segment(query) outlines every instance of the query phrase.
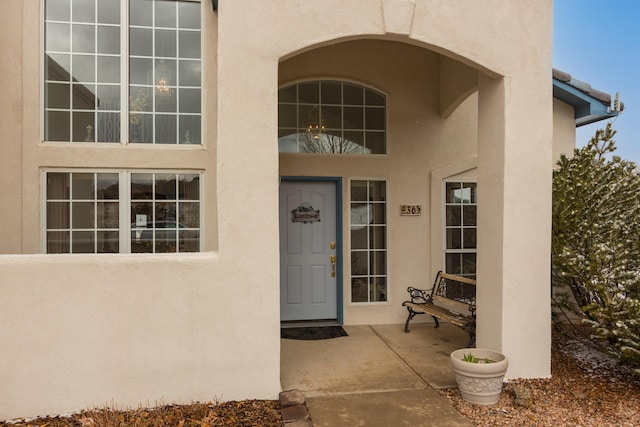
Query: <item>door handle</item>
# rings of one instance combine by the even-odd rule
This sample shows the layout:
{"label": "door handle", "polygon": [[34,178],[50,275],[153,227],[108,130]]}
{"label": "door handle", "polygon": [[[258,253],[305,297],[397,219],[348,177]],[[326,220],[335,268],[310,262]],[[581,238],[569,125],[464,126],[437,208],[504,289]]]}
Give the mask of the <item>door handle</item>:
{"label": "door handle", "polygon": [[331,275],[331,277],[335,277],[336,273],[335,274],[336,256],[334,255],[330,255],[330,260],[332,268]]}

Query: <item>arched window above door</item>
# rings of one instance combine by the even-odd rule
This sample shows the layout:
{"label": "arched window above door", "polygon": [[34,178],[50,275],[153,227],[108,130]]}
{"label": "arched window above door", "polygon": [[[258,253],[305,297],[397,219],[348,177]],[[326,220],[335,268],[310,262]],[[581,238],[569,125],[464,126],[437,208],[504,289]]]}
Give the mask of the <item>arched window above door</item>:
{"label": "arched window above door", "polygon": [[364,155],[386,154],[386,99],[384,94],[360,85],[340,81],[321,80],[303,82],[280,88],[278,99],[278,143],[280,153],[302,153]]}

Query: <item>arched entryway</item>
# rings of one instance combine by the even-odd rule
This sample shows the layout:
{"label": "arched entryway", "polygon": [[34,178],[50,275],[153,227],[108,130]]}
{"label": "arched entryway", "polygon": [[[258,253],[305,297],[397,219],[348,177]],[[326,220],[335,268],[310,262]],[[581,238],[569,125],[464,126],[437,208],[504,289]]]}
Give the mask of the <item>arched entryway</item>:
{"label": "arched entryway", "polygon": [[[343,245],[325,256],[327,263],[334,255],[338,266],[344,266],[336,281],[345,285],[318,287],[322,271],[331,272],[331,265],[315,264],[316,278],[309,272],[301,282],[298,267],[285,265],[291,254],[291,230],[322,228],[322,222],[294,224],[289,207],[280,198],[281,320],[319,319],[311,314],[324,298],[328,289],[338,293],[337,319],[346,323],[402,323],[405,313],[400,304],[409,284],[427,286],[432,272],[443,268],[443,251],[433,252],[432,239],[440,242],[443,236],[431,234],[432,212],[442,210],[442,205],[432,206],[430,198],[430,173],[455,157],[475,156],[477,151],[477,97],[456,99],[459,108],[450,108],[450,120],[444,120],[441,113],[442,97],[441,67],[445,58],[429,49],[389,40],[359,39],[317,48],[280,63],[278,108],[279,174],[289,180],[296,178],[309,183],[333,177],[339,177],[342,192],[340,224],[336,232]],[[317,303],[307,303],[307,309],[302,309],[303,299],[314,300],[314,289],[323,289]],[[458,73],[477,76],[475,71],[458,63]],[[399,204],[412,206],[413,215],[402,215]],[[296,307],[301,310],[296,319],[289,317]]]}

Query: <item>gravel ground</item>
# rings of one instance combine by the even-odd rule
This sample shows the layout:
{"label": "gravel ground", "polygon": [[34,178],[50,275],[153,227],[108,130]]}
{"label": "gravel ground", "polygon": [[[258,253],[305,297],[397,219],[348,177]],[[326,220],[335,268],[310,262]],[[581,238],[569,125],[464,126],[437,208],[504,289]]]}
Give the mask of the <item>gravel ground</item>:
{"label": "gravel ground", "polygon": [[[568,335],[555,332],[552,346],[552,378],[545,380],[516,380],[505,383],[501,398],[497,404],[487,407],[472,405],[462,400],[457,389],[442,390],[441,394],[464,416],[478,426],[640,426],[640,382],[627,371],[618,368],[614,360],[606,355],[576,331],[576,334]],[[528,407],[516,404],[514,388],[525,386],[531,393],[534,402]]]}

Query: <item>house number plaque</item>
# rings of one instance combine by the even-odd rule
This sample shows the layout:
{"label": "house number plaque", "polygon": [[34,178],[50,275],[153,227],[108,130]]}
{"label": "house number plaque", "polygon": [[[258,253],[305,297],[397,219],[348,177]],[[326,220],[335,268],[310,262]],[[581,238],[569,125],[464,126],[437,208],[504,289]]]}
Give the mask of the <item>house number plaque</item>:
{"label": "house number plaque", "polygon": [[421,205],[401,205],[401,215],[406,216],[417,216],[421,215],[421,209],[422,211]]}

